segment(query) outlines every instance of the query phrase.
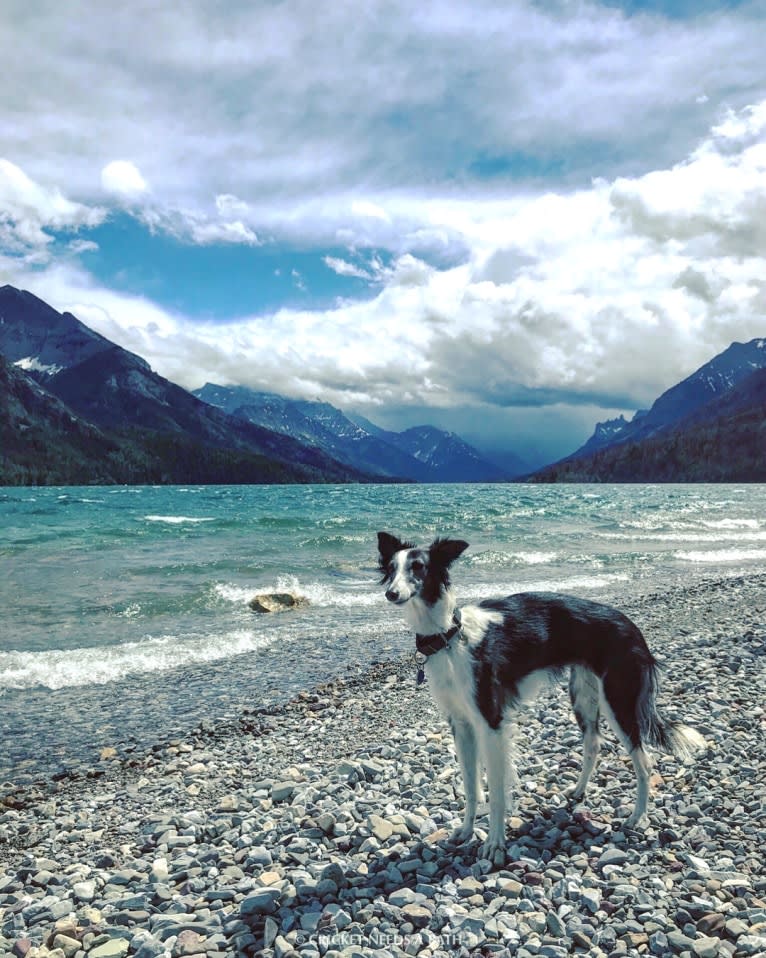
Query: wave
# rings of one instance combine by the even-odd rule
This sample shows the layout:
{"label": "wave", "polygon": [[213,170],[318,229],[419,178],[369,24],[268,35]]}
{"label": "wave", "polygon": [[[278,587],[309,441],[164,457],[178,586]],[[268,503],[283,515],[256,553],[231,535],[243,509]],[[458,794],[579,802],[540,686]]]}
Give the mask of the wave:
{"label": "wave", "polygon": [[104,504],[106,500],[102,498],[79,497],[66,494],[62,494],[57,497],[56,501],[58,505],[65,506],[83,504]]}
{"label": "wave", "polygon": [[147,515],[142,518],[146,521],[173,524],[193,523],[216,522],[216,517],[195,517],[166,515]]}
{"label": "wave", "polygon": [[302,584],[296,576],[279,576],[273,585],[244,586],[231,583],[217,583],[214,587],[214,592],[221,600],[238,605],[247,605],[254,595],[271,592],[287,592],[303,596],[309,600],[310,605],[325,608],[371,606],[379,604],[382,599],[382,593],[371,588],[371,581],[364,580],[346,581],[346,586],[354,586],[356,590],[340,590],[322,582],[310,582]]}
{"label": "wave", "polygon": [[722,529],[733,529],[733,530],[745,528],[754,529],[760,529],[761,523],[758,519],[750,518],[741,518],[737,519],[731,518],[717,520],[703,520],[701,524],[709,528]]}
{"label": "wave", "polygon": [[694,563],[713,563],[747,561],[759,561],[766,560],[766,550],[758,549],[720,549],[722,550],[699,551],[678,551],[674,553],[675,558]]}
{"label": "wave", "polygon": [[531,551],[509,552],[489,550],[467,557],[466,563],[473,566],[510,564],[515,565],[534,565],[550,563],[556,561],[559,557],[558,553],[549,551]]}
{"label": "wave", "polygon": [[595,575],[579,575],[558,579],[546,579],[521,583],[513,583],[498,587],[497,583],[477,587],[471,586],[471,598],[495,598],[499,595],[522,591],[529,592],[546,592],[550,591],[559,592],[567,592],[571,590],[604,588],[618,582],[630,581],[630,574],[614,572]]}
{"label": "wave", "polygon": [[108,683],[134,675],[169,671],[183,666],[211,662],[262,649],[271,644],[277,638],[260,636],[249,630],[239,630],[216,636],[208,634],[183,639],[175,635],[165,635],[109,647],[79,648],[65,651],[25,652],[13,651],[0,653],[0,690],[42,687],[54,690],[69,687]]}
{"label": "wave", "polygon": [[711,531],[705,532],[693,531],[645,532],[641,533],[625,532],[595,532],[596,536],[601,539],[628,541],[692,542],[724,542],[734,540],[741,542],[757,542],[766,541],[766,530],[752,531],[744,531],[739,527],[720,527],[718,532]]}

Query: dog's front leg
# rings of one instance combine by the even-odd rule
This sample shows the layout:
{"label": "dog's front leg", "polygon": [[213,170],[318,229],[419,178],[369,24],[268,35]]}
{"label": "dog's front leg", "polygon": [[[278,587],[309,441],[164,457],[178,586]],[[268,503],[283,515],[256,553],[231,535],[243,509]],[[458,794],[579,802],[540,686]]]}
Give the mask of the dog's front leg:
{"label": "dog's front leg", "polygon": [[452,841],[459,843],[469,840],[473,832],[478,800],[478,762],[477,743],[473,727],[469,722],[462,720],[451,720],[450,724],[452,729],[457,755],[462,773],[465,796],[464,818],[462,826],[454,831],[451,836]]}
{"label": "dog's front leg", "polygon": [[506,791],[508,776],[508,758],[505,730],[501,729],[489,730],[484,735],[483,749],[486,760],[490,811],[488,836],[480,851],[480,856],[499,866],[505,863],[506,852],[505,831],[506,803]]}

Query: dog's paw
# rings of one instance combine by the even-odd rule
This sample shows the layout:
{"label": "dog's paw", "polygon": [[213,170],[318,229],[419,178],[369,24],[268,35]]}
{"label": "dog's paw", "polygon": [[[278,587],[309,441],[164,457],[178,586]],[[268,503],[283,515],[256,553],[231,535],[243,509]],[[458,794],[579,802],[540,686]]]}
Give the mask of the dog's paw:
{"label": "dog's paw", "polygon": [[624,827],[630,829],[635,829],[633,830],[641,829],[646,825],[647,821],[646,813],[638,814],[634,811],[624,822]]}
{"label": "dog's paw", "polygon": [[473,826],[468,826],[464,825],[452,831],[449,837],[449,843],[452,844],[460,845],[465,843],[471,839],[473,835]]}
{"label": "dog's paw", "polygon": [[481,845],[478,858],[485,860],[489,860],[494,866],[499,867],[505,864],[506,858],[506,845],[504,839],[498,840],[489,838]]}
{"label": "dog's paw", "polygon": [[569,802],[576,803],[582,801],[585,795],[585,789],[579,788],[576,784],[569,786],[563,790],[563,795]]}

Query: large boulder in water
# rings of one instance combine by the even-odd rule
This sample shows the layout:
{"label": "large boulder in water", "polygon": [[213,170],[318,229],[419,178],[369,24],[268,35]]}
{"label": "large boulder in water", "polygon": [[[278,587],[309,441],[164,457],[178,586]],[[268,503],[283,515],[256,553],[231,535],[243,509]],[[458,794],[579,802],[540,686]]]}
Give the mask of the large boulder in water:
{"label": "large boulder in water", "polygon": [[302,596],[291,593],[265,593],[254,596],[248,604],[253,611],[261,613],[267,613],[281,612],[305,606],[309,604],[308,599]]}

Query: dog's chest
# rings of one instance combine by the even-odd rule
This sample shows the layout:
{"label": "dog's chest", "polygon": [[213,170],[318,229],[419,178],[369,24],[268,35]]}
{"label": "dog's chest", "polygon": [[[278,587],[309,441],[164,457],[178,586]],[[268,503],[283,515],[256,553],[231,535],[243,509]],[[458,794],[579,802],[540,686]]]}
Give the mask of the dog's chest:
{"label": "dog's chest", "polygon": [[475,695],[474,650],[477,645],[485,640],[490,629],[501,623],[502,618],[498,613],[468,605],[461,610],[461,626],[459,638],[453,639],[449,648],[431,657],[426,664],[426,672],[433,697],[442,712],[447,715],[474,720],[480,714]]}
{"label": "dog's chest", "polygon": [[447,715],[467,717],[475,713],[474,680],[472,658],[467,648],[459,644],[456,648],[443,651],[429,658],[426,663],[425,670],[431,694],[441,711]]}

